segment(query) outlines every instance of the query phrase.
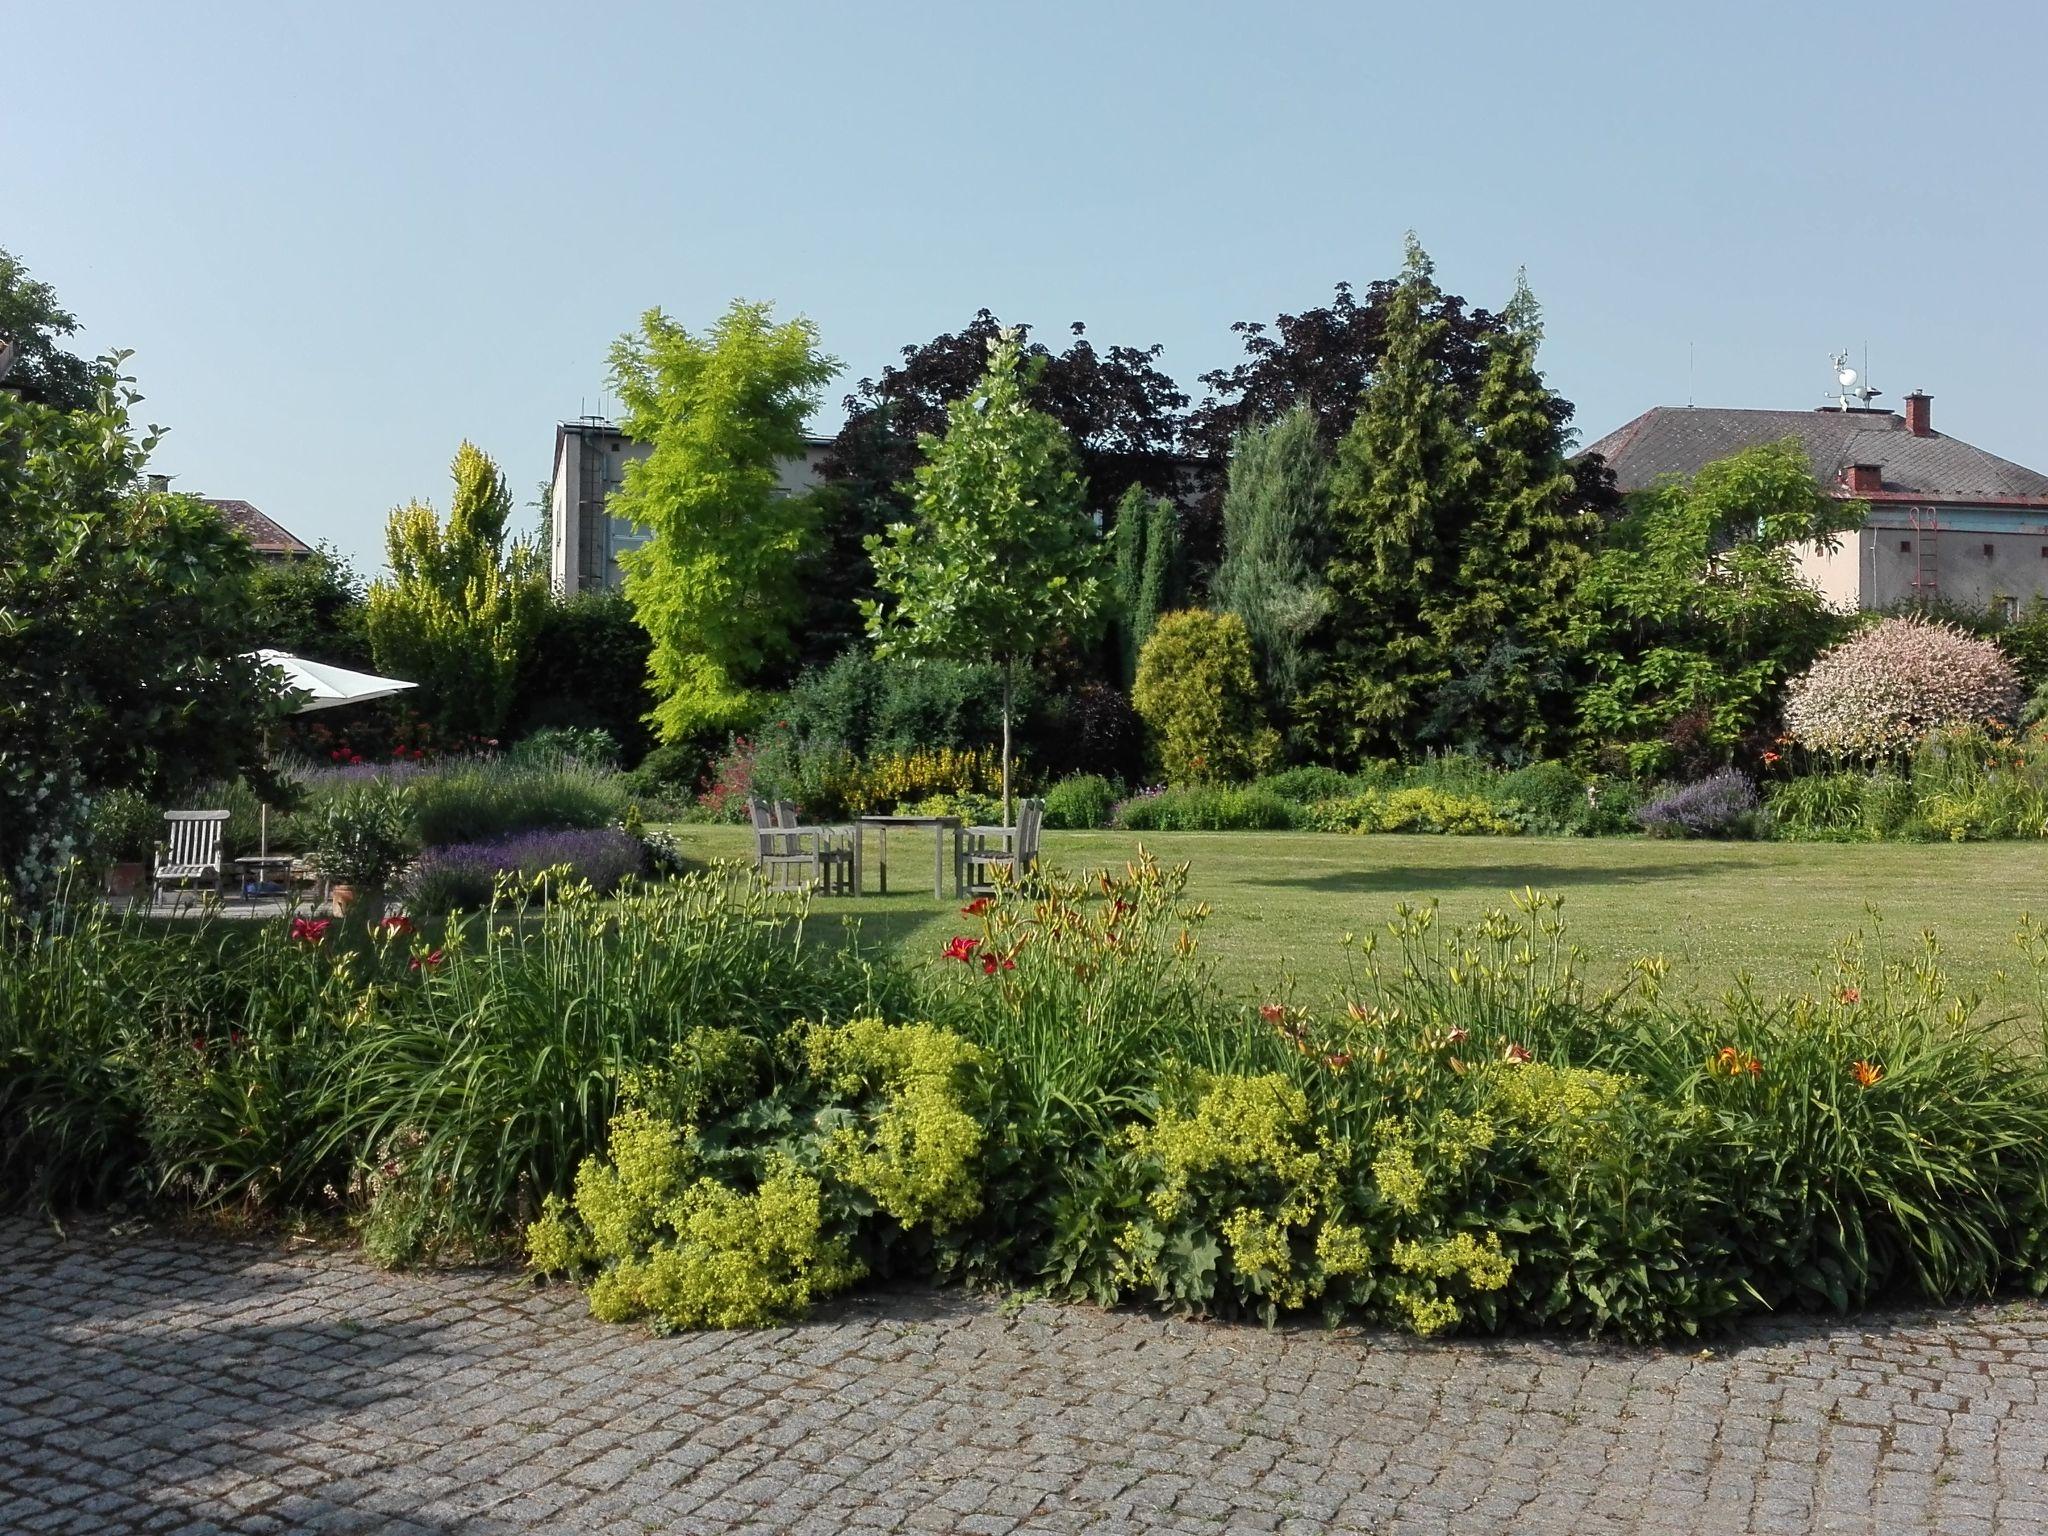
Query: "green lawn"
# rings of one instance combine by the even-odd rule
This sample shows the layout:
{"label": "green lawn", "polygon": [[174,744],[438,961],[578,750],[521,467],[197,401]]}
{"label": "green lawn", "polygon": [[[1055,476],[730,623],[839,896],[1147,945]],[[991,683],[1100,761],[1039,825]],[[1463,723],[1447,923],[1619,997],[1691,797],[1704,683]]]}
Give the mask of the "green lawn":
{"label": "green lawn", "polygon": [[[1883,917],[1888,951],[1904,950],[1930,927],[1941,941],[1952,977],[1993,990],[1995,972],[2019,969],[2011,937],[2023,913],[2048,914],[2048,850],[2035,843],[1842,845],[1263,833],[1145,834],[1142,841],[1165,861],[1190,865],[1192,894],[1215,905],[1205,938],[1231,983],[1247,996],[1270,992],[1274,979],[1292,974],[1308,997],[1329,993],[1347,973],[1340,935],[1382,923],[1397,902],[1436,899],[1451,922],[1470,922],[1526,886],[1557,895],[1592,976],[1613,979],[1639,954],[1660,953],[1672,960],[1672,987],[1718,991],[1744,974],[1772,990],[1800,985],[1838,937],[1870,924],[1870,907]],[[954,902],[932,900],[930,837],[900,832],[891,839],[891,894],[820,900],[818,912],[859,918],[864,936],[929,956],[962,927]],[[1124,861],[1142,840],[1134,833],[1047,833],[1045,856],[1070,871]],[[672,829],[687,852],[704,859],[748,857],[751,835],[745,828],[686,825]]]}

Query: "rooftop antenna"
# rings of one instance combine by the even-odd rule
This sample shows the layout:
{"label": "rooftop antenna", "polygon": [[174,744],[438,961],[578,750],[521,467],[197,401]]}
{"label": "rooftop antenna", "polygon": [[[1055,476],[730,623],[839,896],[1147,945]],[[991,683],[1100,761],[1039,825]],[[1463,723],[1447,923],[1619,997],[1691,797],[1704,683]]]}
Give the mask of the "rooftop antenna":
{"label": "rooftop antenna", "polygon": [[1833,354],[1831,359],[1839,392],[1839,408],[1844,411],[1871,410],[1871,402],[1883,392],[1870,386],[1867,381],[1867,344],[1865,351],[1866,374],[1862,375],[1848,364],[1848,352],[1844,351]]}
{"label": "rooftop antenna", "polygon": [[1695,347],[1694,343],[1689,341],[1688,346],[1688,397],[1687,404],[1689,409],[1694,406],[1695,386],[1695,378],[1694,357]]}

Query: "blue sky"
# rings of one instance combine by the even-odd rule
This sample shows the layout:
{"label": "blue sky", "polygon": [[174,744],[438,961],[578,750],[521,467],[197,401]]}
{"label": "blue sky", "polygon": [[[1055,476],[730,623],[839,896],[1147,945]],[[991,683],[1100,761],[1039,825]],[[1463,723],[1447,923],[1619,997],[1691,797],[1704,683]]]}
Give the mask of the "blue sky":
{"label": "blue sky", "polygon": [[599,406],[607,344],[653,304],[694,326],[740,295],[811,316],[847,370],[819,418],[829,428],[846,385],[984,305],[1050,333],[1082,318],[1099,344],[1159,342],[1182,384],[1236,356],[1228,324],[1323,302],[1335,282],[1390,274],[1413,227],[1454,291],[1497,305],[1523,265],[1547,313],[1546,367],[1591,439],[1652,404],[1685,402],[1707,404],[1802,407],[1820,400],[1831,350],[1850,348],[1894,405],[1911,388],[1933,392],[1936,427],[2048,470],[2047,201],[2038,92],[2048,19],[2035,5],[1080,5],[63,5],[0,0],[0,243],[58,288],[94,347],[133,347],[148,418],[173,428],[156,461],[186,489],[250,499],[294,530],[378,565],[385,511],[415,494],[445,499],[447,463],[464,435],[498,456],[522,502],[548,471],[554,421]]}

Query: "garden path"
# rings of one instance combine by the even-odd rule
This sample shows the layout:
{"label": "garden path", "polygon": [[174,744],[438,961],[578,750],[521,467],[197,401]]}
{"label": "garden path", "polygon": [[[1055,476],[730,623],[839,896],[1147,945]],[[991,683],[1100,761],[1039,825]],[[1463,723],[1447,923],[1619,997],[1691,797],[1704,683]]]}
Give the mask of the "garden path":
{"label": "garden path", "polygon": [[665,1338],[590,1321],[572,1290],[537,1290],[507,1272],[383,1273],[354,1253],[94,1225],[71,1230],[0,1219],[0,1523],[4,1532],[362,1531],[486,1536],[537,1531],[1382,1532],[2010,1532],[2048,1529],[2048,1309],[2036,1303],[1751,1328],[1711,1350],[1631,1350],[1564,1340],[1426,1343],[1373,1334],[1210,1325],[920,1290],[858,1296],[792,1328]]}

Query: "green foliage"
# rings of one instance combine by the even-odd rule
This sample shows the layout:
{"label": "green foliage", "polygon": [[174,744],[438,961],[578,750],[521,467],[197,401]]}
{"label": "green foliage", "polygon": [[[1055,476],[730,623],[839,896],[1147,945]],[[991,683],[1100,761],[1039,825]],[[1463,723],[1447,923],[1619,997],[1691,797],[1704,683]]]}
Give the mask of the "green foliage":
{"label": "green foliage", "polygon": [[621,777],[581,763],[560,762],[550,766],[529,766],[514,760],[460,760],[406,780],[413,822],[419,841],[426,846],[485,841],[526,830],[595,828],[621,824],[630,804]]}
{"label": "green foliage", "polygon": [[547,574],[540,550],[528,540],[505,541],[512,503],[502,472],[479,448],[464,440],[450,466],[455,488],[445,523],[429,503],[414,501],[391,512],[385,542],[391,577],[370,586],[365,623],[376,664],[386,672],[419,684],[422,709],[445,728],[495,736],[507,717],[520,664],[530,646],[548,602]]}
{"label": "green foliage", "polygon": [[148,862],[157,843],[163,840],[166,827],[162,812],[144,794],[131,790],[112,790],[94,798],[90,816],[89,844],[91,860],[102,865],[115,862]]}
{"label": "green foliage", "polygon": [[417,850],[410,793],[406,786],[373,782],[351,786],[327,800],[312,818],[311,849],[323,872],[336,882],[374,890],[384,890]]}
{"label": "green foliage", "polygon": [[[802,903],[715,875],[628,894],[613,908],[574,896],[538,914],[505,909],[437,941],[393,930],[361,947],[281,924],[202,924],[167,934],[90,913],[61,928],[0,914],[0,1187],[11,1201],[160,1197],[254,1216],[340,1209],[385,1260],[498,1253],[521,1224],[536,1267],[589,1277],[594,1311],[677,1326],[736,1326],[788,1318],[863,1275],[997,1278],[1064,1296],[1270,1318],[1308,1311],[1422,1332],[1570,1329],[1645,1340],[1696,1334],[1739,1316],[2048,1288],[2048,1060],[1946,986],[1928,949],[1892,957],[1879,933],[1842,944],[1801,991],[1774,999],[1740,986],[1714,1002],[1666,999],[1660,962],[1642,962],[1623,988],[1591,992],[1552,901],[1530,895],[1461,932],[1405,906],[1355,945],[1349,980],[1334,998],[1243,1005],[1219,990],[1183,871],[1144,860],[1081,882],[1049,869],[1030,899],[977,902],[944,954],[912,979],[809,943]],[[2048,940],[2026,927],[2020,960],[2048,979]]]}
{"label": "green foliage", "polygon": [[[856,648],[840,655],[827,667],[804,672],[777,706],[778,721],[804,746],[841,748],[858,756],[943,748],[971,749],[998,745],[1002,722],[1002,677],[999,667],[985,663],[910,656],[884,657]],[[1035,697],[1028,682],[1019,692],[1020,711]]]}
{"label": "green foliage", "polygon": [[1016,661],[1034,656],[1061,636],[1086,639],[1098,620],[1106,595],[1100,540],[1086,511],[1085,487],[1072,446],[1056,421],[1025,403],[1028,380],[1020,366],[1019,338],[1007,331],[991,344],[988,370],[970,395],[948,407],[946,435],[920,439],[925,460],[914,473],[913,521],[895,524],[868,544],[883,598],[863,610],[881,652],[997,662],[1006,678],[1003,729],[1004,800],[1010,800],[1011,679]]}
{"label": "green foliage", "polygon": [[85,849],[91,798],[123,786],[170,795],[210,778],[263,774],[261,737],[278,704],[273,684],[246,652],[252,553],[215,511],[190,497],[146,490],[141,473],[159,434],[135,435],[128,420],[135,393],[116,370],[119,358],[99,368],[91,407],[61,412],[0,388],[0,756],[0,883],[31,902],[46,901],[70,860]]}
{"label": "green foliage", "polygon": [[1482,338],[1485,366],[1476,390],[1466,388],[1448,356],[1451,328],[1429,259],[1411,235],[1404,272],[1387,311],[1385,354],[1339,451],[1330,493],[1335,553],[1327,572],[1335,598],[1330,656],[1303,708],[1325,753],[1338,758],[1422,744],[1522,754],[1560,741],[1566,725],[1564,660],[1573,593],[1595,531],[1566,462],[1562,412],[1534,366],[1540,333],[1533,299],[1520,283],[1503,327]]}
{"label": "green foliage", "polygon": [[667,1120],[635,1104],[611,1122],[608,1160],[587,1158],[576,1173],[574,1205],[555,1200],[527,1232],[529,1258],[543,1272],[594,1269],[591,1310],[608,1321],[650,1315],[668,1327],[753,1327],[800,1315],[813,1301],[848,1286],[882,1263],[908,1232],[943,1233],[980,1210],[978,1167],[984,1132],[975,1114],[983,1055],[958,1037],[927,1025],[893,1026],[864,1017],[841,1027],[808,1025],[760,1101],[738,1095],[724,1116],[700,1086],[729,1076],[728,1062],[760,1062],[766,1047],[734,1031],[694,1031],[639,1091],[695,1112],[688,1118]]}
{"label": "green foliage", "polygon": [[1126,685],[1135,678],[1142,649],[1162,615],[1181,605],[1186,585],[1180,550],[1177,510],[1170,498],[1152,496],[1140,485],[1132,484],[1119,502],[1112,532],[1114,563],[1114,624]]}
{"label": "green foliage", "polygon": [[1256,780],[1253,787],[1276,795],[1292,804],[1305,806],[1320,801],[1348,795],[1365,786],[1353,776],[1325,766],[1305,765],[1266,775]]}
{"label": "green foliage", "polygon": [[259,645],[320,661],[367,671],[375,662],[367,628],[366,590],[363,581],[339,552],[324,544],[308,556],[258,562],[251,574],[249,626]]}
{"label": "green foliage", "polygon": [[1137,831],[1204,831],[1283,830],[1297,825],[1297,808],[1286,800],[1262,788],[1230,788],[1211,786],[1184,786],[1126,799],[1116,807],[1112,823],[1122,829]]}
{"label": "green foliage", "polygon": [[506,756],[516,766],[550,769],[574,765],[601,771],[615,771],[620,765],[620,746],[610,733],[598,727],[545,727],[520,739]]}
{"label": "green foliage", "polygon": [[552,597],[544,609],[518,671],[504,732],[515,737],[554,728],[604,731],[613,738],[625,762],[638,763],[646,754],[651,738],[645,722],[651,641],[622,593],[586,592],[566,597]]}
{"label": "green foliage", "polygon": [[1275,421],[1244,430],[1233,443],[1222,509],[1224,554],[1210,591],[1215,607],[1241,619],[1251,640],[1263,697],[1274,718],[1285,718],[1308,681],[1314,657],[1312,639],[1331,611],[1332,598],[1324,578],[1322,541],[1328,520],[1330,466],[1318,438],[1315,417],[1306,406],[1298,406]]}
{"label": "green foliage", "polygon": [[1313,830],[1364,833],[1442,833],[1460,835],[1512,835],[1524,830],[1520,821],[1481,797],[1453,794],[1426,786],[1386,790],[1369,790],[1346,797],[1318,802],[1308,807],[1302,823]]}
{"label": "green foliage", "polygon": [[1092,829],[1107,826],[1120,794],[1116,785],[1099,775],[1081,774],[1062,779],[1048,788],[1044,797],[1044,825],[1056,829]]}
{"label": "green foliage", "polygon": [[812,498],[783,494],[778,477],[783,463],[802,454],[804,424],[839,365],[819,351],[817,328],[804,318],[775,325],[769,305],[736,301],[706,333],[696,336],[655,309],[643,315],[639,334],[622,337],[612,349],[611,368],[628,436],[653,446],[649,456],[631,463],[607,510],[648,530],[647,543],[622,557],[626,594],[651,641],[653,719],[663,739],[676,742],[709,731],[743,728],[753,708],[748,686],[764,661],[787,651],[799,601],[795,565],[815,522]]}
{"label": "green foliage", "polygon": [[1249,636],[1236,615],[1186,610],[1161,617],[1141,656],[1132,700],[1153,734],[1169,782],[1198,783],[1246,778],[1278,756],[1278,735],[1262,720]]}
{"label": "green foliage", "polygon": [[59,341],[77,333],[77,318],[62,307],[52,286],[31,278],[22,262],[0,249],[0,337],[13,347],[14,356],[0,383],[26,401],[63,411],[90,411],[100,392],[99,366],[65,350]]}
{"label": "green foliage", "polygon": [[1819,595],[1800,575],[1795,551],[1804,544],[1833,544],[1840,534],[1860,526],[1869,509],[1861,503],[1838,500],[1820,490],[1796,438],[1740,452],[1703,468],[1691,481],[1674,481],[1637,494],[1581,585],[1580,636],[1593,676],[1580,698],[1581,727],[1587,738],[1623,747],[1636,773],[1660,773],[1675,761],[1674,731],[1692,721],[1709,750],[1723,757],[1737,740],[1769,719],[1783,681],[1807,663],[1828,639],[1834,624]]}

